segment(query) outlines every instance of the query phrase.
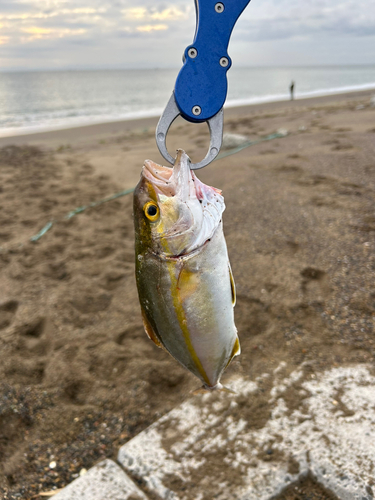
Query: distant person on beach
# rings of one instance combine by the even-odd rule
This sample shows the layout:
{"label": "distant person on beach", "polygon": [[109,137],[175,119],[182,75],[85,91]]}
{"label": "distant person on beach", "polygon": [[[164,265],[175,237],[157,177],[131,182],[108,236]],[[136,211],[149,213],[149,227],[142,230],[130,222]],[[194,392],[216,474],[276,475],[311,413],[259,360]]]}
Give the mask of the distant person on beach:
{"label": "distant person on beach", "polygon": [[291,100],[294,100],[294,88],[295,84],[294,81],[292,81],[290,87],[290,92]]}

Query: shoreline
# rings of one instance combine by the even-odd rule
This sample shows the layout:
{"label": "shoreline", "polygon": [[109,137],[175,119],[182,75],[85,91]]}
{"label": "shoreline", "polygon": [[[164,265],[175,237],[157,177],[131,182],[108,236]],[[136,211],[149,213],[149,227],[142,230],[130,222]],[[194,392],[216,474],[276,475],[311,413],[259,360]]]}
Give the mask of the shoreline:
{"label": "shoreline", "polygon": [[[73,144],[83,141],[92,139],[96,136],[111,135],[136,129],[144,129],[152,127],[156,127],[159,117],[154,115],[145,117],[115,120],[83,125],[71,126],[64,128],[34,132],[30,132],[0,137],[0,147],[12,144],[17,145],[26,143],[31,144],[37,144],[41,142],[54,144],[57,140],[60,143],[66,141]],[[248,114],[249,111],[258,111],[283,107],[296,108],[313,104],[323,104],[329,102],[336,102],[345,99],[361,98],[373,95],[375,91],[375,88],[371,89],[333,93],[308,97],[296,98],[292,101],[288,99],[284,99],[250,104],[236,104],[225,108],[225,119],[244,114]]]}
{"label": "shoreline", "polygon": [[[6,129],[5,136],[0,129],[0,138],[31,135],[40,133],[55,132],[68,129],[85,127],[93,125],[102,125],[108,123],[114,123],[128,121],[133,121],[158,117],[162,114],[164,108],[160,107],[145,111],[134,112],[116,119],[114,116],[107,117],[104,115],[101,117],[93,117],[85,119],[81,117],[81,120],[68,122],[49,126],[37,125],[33,127],[22,127],[10,129]],[[333,89],[324,89],[305,92],[298,95],[294,100],[299,100],[339,95],[356,92],[367,92],[365,91],[375,92],[375,82],[370,84],[366,84],[353,88],[349,86]],[[224,106],[224,110],[246,106],[250,106],[289,101],[289,93],[283,94],[276,94],[243,99],[228,100]]]}

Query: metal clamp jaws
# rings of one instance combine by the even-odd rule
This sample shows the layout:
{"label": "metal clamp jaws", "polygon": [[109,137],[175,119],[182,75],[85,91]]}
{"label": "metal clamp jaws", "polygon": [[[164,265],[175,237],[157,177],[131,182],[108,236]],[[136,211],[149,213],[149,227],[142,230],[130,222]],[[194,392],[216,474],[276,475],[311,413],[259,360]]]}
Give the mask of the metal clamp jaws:
{"label": "metal clamp jaws", "polygon": [[[167,133],[174,120],[181,114],[176,102],[174,91],[158,123],[156,130],[156,139],[157,145],[162,156],[170,163],[174,166],[175,160],[169,153],[166,144],[166,139]],[[210,144],[208,152],[204,159],[198,163],[190,163],[190,168],[194,170],[205,167],[215,159],[221,149],[223,132],[223,109],[219,109],[221,110],[211,118],[206,121],[208,125],[210,134]]]}

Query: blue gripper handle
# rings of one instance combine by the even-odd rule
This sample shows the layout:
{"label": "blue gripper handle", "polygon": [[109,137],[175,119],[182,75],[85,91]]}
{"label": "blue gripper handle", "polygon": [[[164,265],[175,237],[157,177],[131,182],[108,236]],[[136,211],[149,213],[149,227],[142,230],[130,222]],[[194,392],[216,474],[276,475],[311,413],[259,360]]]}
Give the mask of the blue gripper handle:
{"label": "blue gripper handle", "polygon": [[184,54],[184,64],[178,75],[175,86],[175,99],[182,116],[188,121],[197,122],[207,121],[220,111],[225,102],[227,93],[227,72],[231,65],[231,60],[228,55],[227,49],[232,31],[237,20],[250,1],[251,0],[195,0],[197,19],[197,26],[193,43],[186,48]]}

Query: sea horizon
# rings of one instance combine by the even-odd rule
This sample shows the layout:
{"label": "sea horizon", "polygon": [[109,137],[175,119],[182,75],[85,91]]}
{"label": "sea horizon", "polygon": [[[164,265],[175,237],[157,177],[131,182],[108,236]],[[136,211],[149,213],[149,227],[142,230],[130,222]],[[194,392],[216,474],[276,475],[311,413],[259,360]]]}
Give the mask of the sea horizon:
{"label": "sea horizon", "polygon": [[[105,123],[149,117],[160,116],[172,92],[178,72],[176,69],[140,69],[118,70],[75,69],[69,70],[13,71],[0,73],[0,138]],[[375,65],[317,65],[313,66],[247,67],[232,68],[228,73],[228,82],[229,90],[225,108],[289,100],[289,82],[295,81],[295,99],[314,97],[375,89]]]}
{"label": "sea horizon", "polygon": [[[171,70],[176,71],[176,78],[178,72],[181,68],[181,66],[153,67],[120,67],[114,66],[107,67],[103,66],[99,67],[79,67],[67,66],[65,69],[64,67],[58,68],[15,68],[0,68],[0,74],[9,73],[32,73],[49,72],[53,73],[60,72],[72,72],[119,71],[167,71]],[[295,65],[252,65],[248,66],[240,65],[231,68],[230,71],[234,69],[270,69],[307,68],[353,68],[364,67],[373,68],[375,67],[375,63],[366,64],[358,63],[351,64],[317,64]]]}

